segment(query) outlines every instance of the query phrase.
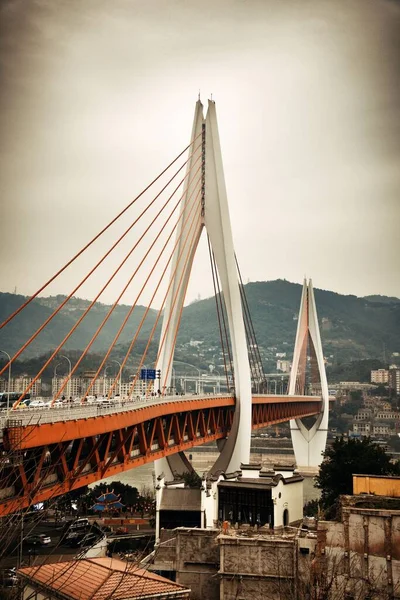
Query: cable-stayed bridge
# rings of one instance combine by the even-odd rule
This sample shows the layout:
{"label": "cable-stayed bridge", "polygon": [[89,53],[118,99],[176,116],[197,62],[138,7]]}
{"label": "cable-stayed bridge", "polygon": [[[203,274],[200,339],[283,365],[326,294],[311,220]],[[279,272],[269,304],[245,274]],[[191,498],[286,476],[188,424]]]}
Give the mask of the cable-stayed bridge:
{"label": "cable-stayed bridge", "polygon": [[[115,237],[77,284],[0,371],[1,376],[20,357],[93,274],[104,268],[105,273],[98,292],[47,359],[11,409],[1,416],[2,446],[0,516],[150,461],[156,461],[156,473],[171,478],[190,469],[183,450],[217,439],[221,452],[211,472],[234,472],[250,459],[250,434],[252,429],[290,420],[295,453],[300,466],[319,465],[326,441],[329,398],[315,304],[311,282],[304,284],[288,395],[266,394],[266,381],[258,344],[233,244],[215,106],[210,100],[205,118],[202,103],[197,101],[190,144],[134,199],[23,304],[1,324],[6,328],[50,284],[89,253],[101,238],[107,239],[113,227],[117,227]],[[206,231],[223,365],[228,394],[170,396],[176,341],[193,263],[202,231]],[[43,373],[65,350],[65,345],[105,291],[118,288],[115,300],[52,399],[51,409],[36,411],[23,408],[23,399]],[[130,308],[77,404],[58,405],[69,384],[123,296],[128,293],[133,297]],[[123,330],[128,330],[130,340],[104,404],[88,405],[87,400],[113,353]],[[154,346],[158,346],[153,370],[159,380],[147,382],[144,396],[137,397],[137,385]],[[131,356],[140,346],[142,358],[133,371],[128,394],[123,397],[114,395],[124,370],[132,369]],[[144,296],[150,300],[133,328],[131,318]],[[321,396],[305,395],[310,383],[319,383]],[[316,415],[314,426],[309,430],[300,419]],[[153,305],[157,305],[156,315],[149,326],[148,315]],[[110,267],[110,257],[115,255],[118,262]]]}

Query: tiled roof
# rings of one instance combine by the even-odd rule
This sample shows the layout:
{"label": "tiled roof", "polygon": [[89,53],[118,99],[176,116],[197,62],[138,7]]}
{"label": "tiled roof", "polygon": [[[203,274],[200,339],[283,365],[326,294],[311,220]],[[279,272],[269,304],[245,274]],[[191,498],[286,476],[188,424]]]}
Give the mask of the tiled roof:
{"label": "tiled roof", "polygon": [[38,567],[28,567],[20,569],[18,573],[28,580],[42,586],[48,590],[57,591],[68,599],[79,600],[104,600],[108,598],[116,600],[148,598],[160,594],[167,598],[169,593],[176,597],[178,592],[189,592],[189,589],[158,575],[139,568],[133,564],[110,558],[92,558],[59,563],[45,564]]}

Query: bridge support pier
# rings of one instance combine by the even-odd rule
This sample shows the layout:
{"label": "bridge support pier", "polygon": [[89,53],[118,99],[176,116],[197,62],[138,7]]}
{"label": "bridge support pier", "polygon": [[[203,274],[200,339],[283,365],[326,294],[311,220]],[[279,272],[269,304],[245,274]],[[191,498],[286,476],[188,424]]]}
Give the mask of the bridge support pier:
{"label": "bridge support pier", "polygon": [[294,419],[290,421],[291,434],[293,447],[298,468],[306,470],[319,467],[323,459],[322,454],[325,450],[327,438],[329,409],[329,395],[321,340],[312,282],[304,280],[294,353],[288,395],[305,394],[307,359],[307,348],[309,348],[311,360],[311,385],[319,382],[321,387],[322,405],[321,412],[313,426],[309,429],[305,426],[301,419]]}

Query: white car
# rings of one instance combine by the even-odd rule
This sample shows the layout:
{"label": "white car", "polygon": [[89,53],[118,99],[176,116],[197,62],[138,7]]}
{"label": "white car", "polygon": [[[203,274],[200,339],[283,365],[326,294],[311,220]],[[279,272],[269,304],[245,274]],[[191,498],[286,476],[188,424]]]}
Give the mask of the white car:
{"label": "white car", "polygon": [[113,403],[113,399],[105,397],[98,397],[96,400],[97,403],[102,404],[108,404]]}
{"label": "white car", "polygon": [[43,408],[49,406],[49,403],[42,400],[36,399],[35,399],[31,401],[29,405],[29,408]]}

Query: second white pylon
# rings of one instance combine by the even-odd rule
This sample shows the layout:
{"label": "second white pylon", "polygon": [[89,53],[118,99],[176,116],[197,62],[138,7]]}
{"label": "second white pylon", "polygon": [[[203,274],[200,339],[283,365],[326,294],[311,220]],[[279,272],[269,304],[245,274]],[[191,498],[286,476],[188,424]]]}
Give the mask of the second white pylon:
{"label": "second white pylon", "polygon": [[322,410],[316,421],[309,430],[300,419],[294,419],[290,421],[291,437],[298,469],[317,468],[323,460],[322,454],[325,450],[327,438],[329,409],[329,395],[321,340],[312,282],[304,280],[292,366],[288,394],[293,395],[304,395],[306,390],[307,350],[309,350],[311,371],[311,384],[320,384],[322,403]]}

